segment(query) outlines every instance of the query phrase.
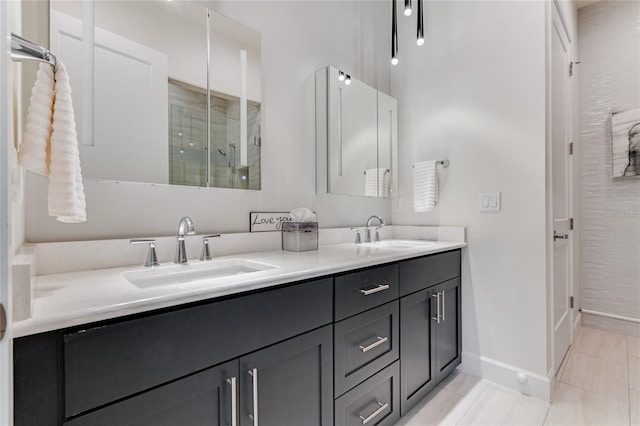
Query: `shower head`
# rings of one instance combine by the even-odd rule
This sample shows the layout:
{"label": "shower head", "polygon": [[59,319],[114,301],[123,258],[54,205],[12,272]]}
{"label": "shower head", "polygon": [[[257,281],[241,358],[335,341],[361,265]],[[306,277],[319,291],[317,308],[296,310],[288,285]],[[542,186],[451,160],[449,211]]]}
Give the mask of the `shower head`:
{"label": "shower head", "polygon": [[218,152],[225,158],[228,167],[231,167],[231,162],[228,156],[225,151],[221,148],[218,148]]}

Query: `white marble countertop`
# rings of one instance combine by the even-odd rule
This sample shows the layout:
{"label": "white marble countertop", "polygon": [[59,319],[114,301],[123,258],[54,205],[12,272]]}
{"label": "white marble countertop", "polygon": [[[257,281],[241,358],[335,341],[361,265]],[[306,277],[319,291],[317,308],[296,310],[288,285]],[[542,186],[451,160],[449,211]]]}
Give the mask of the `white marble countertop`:
{"label": "white marble countertop", "polygon": [[[357,245],[350,243],[323,245],[316,251],[301,252],[269,251],[218,257],[214,260],[241,259],[271,265],[272,269],[236,275],[222,278],[203,279],[182,284],[175,284],[143,289],[135,286],[122,276],[124,272],[148,269],[143,267],[120,267],[44,275],[36,277],[32,317],[12,324],[13,337],[19,337],[183,304],[319,277],[351,270],[454,249],[467,246],[465,242],[453,242],[435,241],[430,245],[398,249],[378,247],[370,244]],[[163,263],[160,268],[174,265],[171,263]]]}

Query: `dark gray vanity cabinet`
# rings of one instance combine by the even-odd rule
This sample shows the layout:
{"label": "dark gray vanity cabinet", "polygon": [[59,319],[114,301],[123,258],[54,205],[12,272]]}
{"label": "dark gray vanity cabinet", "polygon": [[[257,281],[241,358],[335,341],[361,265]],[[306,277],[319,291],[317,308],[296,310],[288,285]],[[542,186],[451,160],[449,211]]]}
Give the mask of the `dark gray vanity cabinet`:
{"label": "dark gray vanity cabinet", "polygon": [[450,251],[276,287],[14,339],[14,421],[16,425],[182,425],[269,426],[392,425],[460,364],[461,344],[461,313],[460,250]]}
{"label": "dark gray vanity cabinet", "polygon": [[240,425],[281,426],[287,425],[306,426],[331,426],[333,422],[332,396],[333,392],[332,331],[330,325],[253,353],[240,358]]}
{"label": "dark gray vanity cabinet", "polygon": [[[461,283],[460,278],[456,278],[434,287],[433,291],[436,295],[440,292],[440,302],[441,306],[440,317],[440,321],[434,320],[435,326],[435,369],[436,381],[439,382],[451,373],[461,362]],[[432,303],[437,303],[437,299],[432,298]]]}
{"label": "dark gray vanity cabinet", "polygon": [[461,313],[460,250],[457,250],[401,263],[399,272],[401,293],[400,304],[400,337],[401,411],[403,415],[425,397],[428,393],[461,363]]}
{"label": "dark gray vanity cabinet", "polygon": [[435,293],[430,290],[423,290],[400,299],[400,314],[402,321],[400,332],[401,350],[401,410],[403,414],[428,394],[436,386],[434,357],[435,339],[435,323],[432,319],[435,315],[434,305],[431,298]]}

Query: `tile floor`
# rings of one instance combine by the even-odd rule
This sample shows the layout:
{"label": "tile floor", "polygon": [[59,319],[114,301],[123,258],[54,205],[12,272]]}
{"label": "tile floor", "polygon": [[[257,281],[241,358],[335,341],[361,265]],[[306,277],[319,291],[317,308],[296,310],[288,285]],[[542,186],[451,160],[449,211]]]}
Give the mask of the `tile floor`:
{"label": "tile floor", "polygon": [[583,327],[565,359],[556,378],[554,401],[549,404],[476,377],[459,372],[453,374],[432,393],[428,399],[414,408],[395,426],[465,425],[554,425],[580,426],[584,425],[605,426],[625,425],[640,426],[640,339],[592,328]]}

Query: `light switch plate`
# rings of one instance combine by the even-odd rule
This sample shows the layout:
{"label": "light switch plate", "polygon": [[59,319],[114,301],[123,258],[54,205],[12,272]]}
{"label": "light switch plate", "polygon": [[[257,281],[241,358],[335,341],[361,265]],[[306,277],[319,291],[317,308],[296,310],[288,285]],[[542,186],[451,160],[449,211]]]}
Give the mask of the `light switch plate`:
{"label": "light switch plate", "polygon": [[501,192],[491,192],[489,193],[479,193],[479,211],[501,211]]}

